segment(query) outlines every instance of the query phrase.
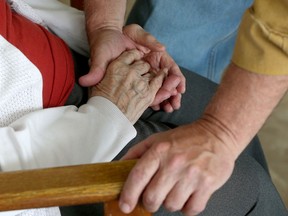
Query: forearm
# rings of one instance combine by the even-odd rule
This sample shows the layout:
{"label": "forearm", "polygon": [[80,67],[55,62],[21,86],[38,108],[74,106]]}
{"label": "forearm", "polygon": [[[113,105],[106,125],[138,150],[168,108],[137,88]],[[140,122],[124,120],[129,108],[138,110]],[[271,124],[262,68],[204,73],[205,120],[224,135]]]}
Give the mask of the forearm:
{"label": "forearm", "polygon": [[235,150],[235,157],[237,157],[256,134],[262,126],[275,107],[281,99],[287,90],[288,86],[288,75],[276,76],[263,75],[249,72],[242,69],[234,65],[230,65],[225,74],[217,92],[205,112],[203,118],[211,126],[211,130],[216,133],[219,138],[223,139],[225,143],[231,144],[234,146],[230,146]]}
{"label": "forearm", "polygon": [[85,12],[86,20],[86,25],[88,36],[94,32],[94,31],[105,27],[105,28],[118,29],[121,31],[124,24],[124,20],[126,8],[126,0],[85,0],[84,8]]}

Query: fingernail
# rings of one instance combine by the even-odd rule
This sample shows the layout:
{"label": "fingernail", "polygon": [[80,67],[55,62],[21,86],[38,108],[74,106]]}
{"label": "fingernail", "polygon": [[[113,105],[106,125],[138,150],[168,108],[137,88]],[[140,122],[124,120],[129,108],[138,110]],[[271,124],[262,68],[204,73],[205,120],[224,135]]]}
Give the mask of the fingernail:
{"label": "fingernail", "polygon": [[122,211],[122,212],[127,214],[131,212],[131,210],[130,206],[126,203],[120,203],[120,208]]}

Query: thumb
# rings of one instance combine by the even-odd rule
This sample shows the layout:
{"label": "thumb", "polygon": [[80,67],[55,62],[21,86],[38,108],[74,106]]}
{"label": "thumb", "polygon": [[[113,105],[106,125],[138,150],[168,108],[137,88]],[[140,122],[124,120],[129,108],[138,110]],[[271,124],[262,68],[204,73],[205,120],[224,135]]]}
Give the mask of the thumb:
{"label": "thumb", "polygon": [[136,24],[132,24],[123,28],[123,33],[126,35],[135,42],[139,46],[140,50],[145,49],[141,46],[143,46],[148,48],[153,51],[157,51],[162,52],[160,51],[165,51],[165,46],[158,41],[157,40],[156,38],[147,32],[140,26]]}
{"label": "thumb", "polygon": [[95,85],[99,82],[101,81],[104,76],[106,69],[109,63],[113,57],[111,53],[108,51],[104,52],[101,50],[105,50],[103,46],[98,47],[96,46],[97,47],[91,55],[90,62],[90,68],[89,73],[79,78],[79,83],[84,87],[89,87]]}
{"label": "thumb", "polygon": [[86,87],[92,86],[97,84],[97,83],[101,81],[104,76],[105,71],[106,70],[101,67],[97,66],[92,66],[90,69],[89,73],[79,78],[79,82],[81,86]]}

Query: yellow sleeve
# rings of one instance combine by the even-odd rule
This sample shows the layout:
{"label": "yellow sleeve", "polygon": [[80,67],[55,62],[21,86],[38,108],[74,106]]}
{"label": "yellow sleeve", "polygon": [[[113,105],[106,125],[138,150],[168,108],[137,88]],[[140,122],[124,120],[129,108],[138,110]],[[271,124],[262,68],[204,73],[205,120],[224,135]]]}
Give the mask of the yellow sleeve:
{"label": "yellow sleeve", "polygon": [[249,71],[262,74],[273,75],[283,75],[288,74],[288,0],[255,0],[254,4],[244,15],[239,30],[238,38],[237,39],[233,56],[232,61],[238,66]]}

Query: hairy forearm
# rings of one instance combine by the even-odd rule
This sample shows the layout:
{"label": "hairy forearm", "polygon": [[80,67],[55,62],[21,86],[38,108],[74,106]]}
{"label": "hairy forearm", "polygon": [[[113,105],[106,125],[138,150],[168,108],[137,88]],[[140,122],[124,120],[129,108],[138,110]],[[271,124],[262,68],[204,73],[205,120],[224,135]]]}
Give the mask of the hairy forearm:
{"label": "hairy forearm", "polygon": [[273,110],[287,91],[288,87],[288,75],[276,76],[262,75],[246,71],[232,64],[230,65],[225,74],[217,92],[205,111],[203,118],[211,127],[210,129],[217,134],[217,136],[235,147],[235,156],[238,156],[256,134],[262,126]]}
{"label": "hairy forearm", "polygon": [[96,30],[103,28],[105,28],[118,29],[122,31],[122,28],[124,24],[124,20],[126,8],[126,0],[85,0],[84,3],[84,7],[86,19],[86,25],[88,36]]}

